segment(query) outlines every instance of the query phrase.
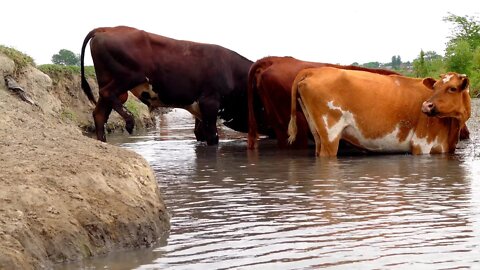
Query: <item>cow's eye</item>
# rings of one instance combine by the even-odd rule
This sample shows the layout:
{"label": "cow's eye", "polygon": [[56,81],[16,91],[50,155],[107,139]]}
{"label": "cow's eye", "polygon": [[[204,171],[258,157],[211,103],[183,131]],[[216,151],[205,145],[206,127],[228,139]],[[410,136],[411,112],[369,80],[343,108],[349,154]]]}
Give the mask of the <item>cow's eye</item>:
{"label": "cow's eye", "polygon": [[447,90],[452,93],[453,93],[457,91],[457,89],[453,87],[452,87]]}

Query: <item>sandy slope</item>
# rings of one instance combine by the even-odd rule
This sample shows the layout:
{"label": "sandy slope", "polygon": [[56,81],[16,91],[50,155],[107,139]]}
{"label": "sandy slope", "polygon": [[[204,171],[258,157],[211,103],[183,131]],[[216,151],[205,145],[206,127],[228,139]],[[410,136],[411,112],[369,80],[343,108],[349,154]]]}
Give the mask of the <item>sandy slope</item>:
{"label": "sandy slope", "polygon": [[5,88],[3,76],[12,72],[13,62],[0,53],[0,269],[39,269],[51,267],[52,263],[78,259],[108,252],[114,249],[138,247],[150,245],[169,228],[168,216],[152,170],[144,159],[132,152],[90,139],[82,135],[76,125],[62,118],[63,102],[54,93],[51,78],[30,66],[16,78],[38,105],[32,105],[24,102]]}

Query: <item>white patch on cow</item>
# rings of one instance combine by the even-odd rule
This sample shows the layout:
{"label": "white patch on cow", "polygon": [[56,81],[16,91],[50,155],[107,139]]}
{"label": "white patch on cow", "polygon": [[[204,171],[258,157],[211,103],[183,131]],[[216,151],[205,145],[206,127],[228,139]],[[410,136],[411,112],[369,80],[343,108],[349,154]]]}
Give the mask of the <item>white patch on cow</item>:
{"label": "white patch on cow", "polygon": [[441,152],[444,152],[443,145],[442,145],[438,142],[438,138],[436,138],[431,142],[430,143],[428,142],[426,137],[420,138],[415,135],[412,139],[412,145],[420,147],[420,150],[422,154],[429,154],[434,147],[439,146],[441,147]]}
{"label": "white patch on cow", "polygon": [[400,86],[401,85],[399,80],[397,79],[395,79],[394,82],[397,86]]}
{"label": "white patch on cow", "polygon": [[327,107],[332,110],[338,110],[342,111],[341,108],[334,105],[333,106],[333,101],[329,101],[327,104]]}
{"label": "white patch on cow", "polygon": [[329,127],[328,122],[328,113],[325,115],[323,117],[328,136],[328,140],[331,142],[339,136],[343,131],[345,127],[346,127],[353,122],[354,122],[354,118],[352,113],[347,111],[343,111],[340,107],[333,105],[333,101],[331,101],[327,103],[327,107],[331,110],[338,110],[340,111],[342,115],[337,123],[336,122],[333,126]]}
{"label": "white patch on cow", "polygon": [[447,74],[447,76],[446,74],[442,80],[444,84],[445,83],[446,83],[450,81],[450,79],[455,75],[451,74]]}
{"label": "white patch on cow", "polygon": [[362,146],[367,149],[371,151],[378,152],[410,152],[410,140],[414,134],[413,130],[410,131],[405,140],[401,141],[400,142],[399,137],[400,129],[398,125],[393,131],[381,137],[373,139],[365,138],[357,127],[350,127],[345,130],[345,133],[357,139]]}
{"label": "white patch on cow", "polygon": [[413,130],[410,131],[405,140],[401,141],[399,139],[400,127],[398,126],[390,133],[386,134],[382,137],[373,139],[369,138],[366,138],[359,128],[353,113],[343,110],[339,107],[334,105],[333,101],[327,102],[327,107],[332,110],[336,110],[340,111],[342,115],[338,121],[330,127],[328,124],[328,114],[323,116],[323,121],[324,121],[328,136],[328,140],[331,142],[343,133],[358,140],[362,147],[370,151],[379,152],[410,152],[410,140],[412,139],[414,132]]}

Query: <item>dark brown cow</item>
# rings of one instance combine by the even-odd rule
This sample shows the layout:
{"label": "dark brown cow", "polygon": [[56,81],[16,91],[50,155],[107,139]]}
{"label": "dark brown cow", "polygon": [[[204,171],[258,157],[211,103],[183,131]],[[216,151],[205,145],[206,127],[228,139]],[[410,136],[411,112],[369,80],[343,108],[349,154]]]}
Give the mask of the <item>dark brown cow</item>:
{"label": "dark brown cow", "polygon": [[[250,69],[248,78],[249,112],[248,148],[253,149],[257,147],[258,132],[256,120],[259,116],[255,114],[254,105],[254,96],[259,95],[262,101],[265,110],[267,122],[274,131],[276,136],[278,145],[282,148],[287,147],[287,133],[290,116],[291,90],[292,84],[298,72],[306,68],[330,66],[344,69],[369,71],[375,73],[388,75],[397,73],[391,70],[375,69],[371,69],[355,66],[345,66],[323,63],[308,62],[299,60],[292,57],[266,57],[255,62]],[[297,135],[292,147],[299,148],[306,148],[308,145],[308,139],[311,135],[306,119],[301,110],[297,110]]]}
{"label": "dark brown cow", "polygon": [[[218,116],[225,121],[225,125],[237,131],[247,132],[248,126],[247,95],[246,91],[248,71],[252,62],[237,53],[217,45],[198,43],[173,39],[125,26],[97,28],[89,32],[83,42],[81,54],[81,65],[82,87],[91,102],[96,105],[93,115],[95,123],[97,139],[106,141],[104,127],[113,108],[125,119],[127,131],[131,133],[134,126],[133,116],[122,106],[127,98],[127,92],[131,90],[143,102],[151,107],[162,106],[185,108],[194,114],[200,121],[195,133],[198,140],[206,141],[210,146],[218,143],[216,123]],[[91,53],[99,87],[99,98],[97,103],[84,76],[84,51],[90,39]]]}

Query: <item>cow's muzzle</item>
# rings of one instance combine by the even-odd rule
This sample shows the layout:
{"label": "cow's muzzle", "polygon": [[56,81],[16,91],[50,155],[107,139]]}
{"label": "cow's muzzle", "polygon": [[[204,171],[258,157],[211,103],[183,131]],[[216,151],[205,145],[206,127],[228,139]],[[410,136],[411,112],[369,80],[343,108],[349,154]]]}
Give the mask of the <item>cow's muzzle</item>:
{"label": "cow's muzzle", "polygon": [[438,114],[438,112],[434,103],[428,101],[424,101],[422,105],[422,112],[428,115],[429,116],[434,116]]}

